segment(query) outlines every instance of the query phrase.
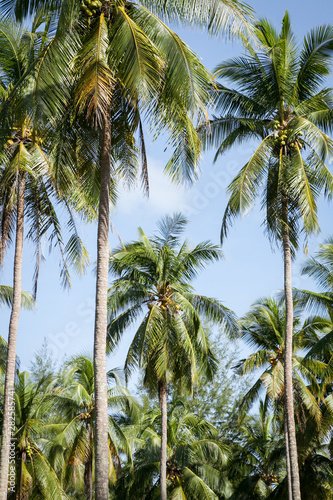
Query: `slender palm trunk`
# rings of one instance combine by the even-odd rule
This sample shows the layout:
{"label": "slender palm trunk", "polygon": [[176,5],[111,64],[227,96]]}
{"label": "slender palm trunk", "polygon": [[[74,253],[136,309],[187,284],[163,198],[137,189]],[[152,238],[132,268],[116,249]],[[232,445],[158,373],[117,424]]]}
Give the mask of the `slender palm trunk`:
{"label": "slender palm trunk", "polygon": [[161,500],[167,500],[167,386],[165,380],[160,380],[158,387],[160,408],[161,410],[161,444],[160,475],[160,480]]}
{"label": "slender palm trunk", "polygon": [[15,418],[13,409],[16,356],[17,333],[21,304],[22,257],[23,253],[24,224],[25,190],[26,174],[19,174],[18,180],[17,203],[17,219],[15,248],[14,267],[13,290],[13,302],[9,326],[8,347],[5,382],[3,420],[0,465],[0,500],[6,500],[7,496],[9,466],[13,466],[9,461],[11,441],[11,424],[15,424],[12,419]]}
{"label": "slender palm trunk", "polygon": [[85,464],[84,473],[84,484],[85,496],[87,500],[92,500],[93,496],[93,479],[92,475],[93,469],[93,461],[92,463],[93,455],[93,439],[92,424],[90,419],[88,425],[87,431],[88,437],[89,455],[87,460]]}
{"label": "slender palm trunk", "polygon": [[[284,278],[284,287],[286,310],[285,348],[284,363],[285,395],[285,409],[287,425],[288,441],[286,444],[286,451],[289,443],[289,458],[290,462],[291,482],[292,498],[289,500],[301,500],[297,448],[295,424],[292,375],[292,360],[293,326],[293,304],[292,289],[291,266],[291,255],[288,219],[288,201],[284,199],[282,207],[282,214],[284,226],[283,231]],[[288,458],[288,453],[285,454]]]}
{"label": "slender palm trunk", "polygon": [[106,363],[107,305],[109,257],[109,222],[111,157],[110,153],[111,143],[111,129],[110,114],[105,119],[102,141],[101,154],[101,180],[98,225],[97,250],[97,271],[95,325],[94,350],[95,401],[95,500],[108,500],[108,471],[109,467],[108,454],[108,409]]}
{"label": "slender palm trunk", "polygon": [[92,495],[93,491],[92,490],[92,455],[90,452],[90,456],[85,464],[84,475],[84,484],[85,496],[86,500],[92,500],[93,496]]}
{"label": "slender palm trunk", "polygon": [[19,492],[16,493],[16,496],[17,500],[24,500],[25,495],[26,496],[23,490],[22,480],[23,478],[23,470],[24,464],[26,461],[26,452],[23,452],[21,458],[21,462],[19,486]]}
{"label": "slender palm trunk", "polygon": [[284,412],[284,433],[285,437],[286,457],[286,466],[287,474],[288,494],[288,500],[292,500],[293,496],[292,495],[292,491],[291,470],[290,464],[289,447],[289,437],[288,433],[287,416],[285,409]]}

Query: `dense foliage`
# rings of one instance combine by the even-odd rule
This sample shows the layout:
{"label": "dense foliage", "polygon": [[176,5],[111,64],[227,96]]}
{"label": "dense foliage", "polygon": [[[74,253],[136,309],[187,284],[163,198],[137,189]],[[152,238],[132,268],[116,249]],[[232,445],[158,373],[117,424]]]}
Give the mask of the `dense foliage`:
{"label": "dense foliage", "polygon": [[[259,300],[245,316],[238,321],[238,334],[249,346],[250,352],[246,359],[240,359],[240,354],[226,334],[231,331],[235,336],[235,326],[230,312],[217,302],[212,302],[226,315],[217,331],[213,326],[214,314],[202,325],[215,375],[199,370],[191,390],[186,392],[186,384],[181,384],[177,370],[169,372],[167,396],[167,448],[166,473],[168,498],[260,499],[287,498],[286,469],[284,446],[283,336],[286,312],[283,301],[277,297]],[[89,356],[77,355],[57,366],[49,355],[46,343],[31,364],[31,373],[21,372],[17,363],[15,388],[16,488],[26,498],[70,498],[93,498],[94,424],[94,377],[93,362]],[[332,499],[333,473],[331,431],[333,424],[332,381],[332,324],[329,303],[331,286],[327,280],[321,280],[322,294],[306,291],[295,291],[294,332],[294,379],[296,423],[302,498],[311,499],[315,487],[317,499]],[[134,395],[123,386],[125,373],[114,371],[108,372],[109,414],[109,478],[110,498],[155,498],[160,496],[161,408],[158,396],[158,380],[154,383],[154,355],[150,361],[148,352],[154,353],[154,344],[147,344],[144,357],[136,358],[134,347],[140,345],[135,335],[127,363],[127,375],[134,359],[142,359],[143,377]],[[126,296],[133,298],[133,293],[141,295],[134,304],[146,307],[149,315],[154,298],[148,275],[138,280],[139,268],[154,273],[155,252],[163,248],[164,258],[167,254],[162,236],[149,240],[141,230],[141,240],[124,247],[113,257],[121,277],[113,283],[126,314]],[[332,272],[332,248],[329,242],[321,246],[315,258],[310,258],[303,271],[314,273],[321,260],[326,259],[325,278]],[[173,250],[179,238],[169,231],[168,236],[173,245],[168,256],[173,265],[194,250],[182,244],[175,255]],[[308,301],[312,307],[321,308],[322,316],[304,316],[304,304]],[[174,221],[173,230],[185,220],[179,217],[174,220],[168,217],[161,224],[161,231]],[[120,317],[111,315],[109,334],[111,340],[115,325],[119,325]],[[6,342],[1,338],[1,367],[5,364]],[[130,266],[137,279],[135,291],[127,273]],[[217,251],[206,242],[199,252],[213,252]],[[193,290],[183,285],[183,293],[192,294]],[[109,310],[114,311],[115,303],[112,299]],[[2,292],[8,297],[9,289]],[[247,375],[254,370],[255,376]]]}

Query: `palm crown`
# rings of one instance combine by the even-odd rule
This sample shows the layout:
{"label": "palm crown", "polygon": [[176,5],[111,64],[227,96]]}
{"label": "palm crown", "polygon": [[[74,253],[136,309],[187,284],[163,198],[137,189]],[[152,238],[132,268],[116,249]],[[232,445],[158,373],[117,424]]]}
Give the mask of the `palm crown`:
{"label": "palm crown", "polygon": [[333,311],[332,307],[333,303],[333,296],[332,292],[333,288],[333,270],[332,266],[333,258],[333,240],[331,236],[322,244],[320,246],[314,257],[308,258],[304,264],[302,270],[302,274],[313,278],[320,290],[316,292],[305,290],[294,290],[294,297],[299,301],[301,305],[309,307],[323,314],[327,314],[332,321],[333,315]]}
{"label": "palm crown", "polygon": [[[3,148],[0,158],[0,264],[3,264],[5,250],[8,244],[14,240],[17,201],[20,181],[24,178],[24,191],[22,195],[24,199],[25,216],[29,224],[27,236],[36,247],[36,265],[34,290],[36,294],[41,254],[41,240],[48,234],[50,242],[55,244],[59,249],[63,266],[61,272],[62,282],[66,285],[70,284],[69,264],[73,264],[78,270],[83,271],[89,259],[85,247],[78,234],[72,211],[76,199],[83,194],[69,168],[63,173],[66,180],[62,187],[66,184],[67,193],[64,189],[60,190],[54,166],[53,145],[50,136],[54,134],[51,123],[33,117],[33,101],[31,91],[36,81],[35,72],[43,47],[47,33],[37,30],[41,21],[37,15],[33,22],[33,31],[29,32],[9,19],[0,21],[0,39],[3,50],[0,59],[0,85],[2,92],[0,99],[0,143]],[[68,227],[71,233],[67,244],[65,244],[56,208],[56,203],[62,203],[69,215]]]}
{"label": "palm crown", "polygon": [[[84,484],[84,491],[86,498],[90,500],[93,494],[93,472],[95,428],[94,422],[95,406],[94,394],[95,388],[93,363],[89,356],[80,355],[72,358],[65,365],[61,379],[62,387],[58,387],[53,397],[53,401],[57,414],[57,422],[48,426],[48,430],[54,437],[49,449],[52,464],[62,477],[68,493],[70,490],[71,480],[80,484],[80,478]],[[117,382],[108,389],[108,404],[113,414],[109,414],[108,440],[109,458],[109,469],[108,473],[110,482],[114,483],[121,464],[120,454],[131,458],[129,445],[117,421],[117,412],[124,410],[130,413],[134,413],[137,405],[126,389],[121,386],[119,377],[115,371],[109,371],[108,376],[109,380]],[[63,472],[62,466],[66,464]]]}
{"label": "palm crown", "polygon": [[[261,391],[265,389],[267,397],[271,402],[280,403],[284,397],[284,358],[285,342],[284,333],[286,318],[286,312],[283,304],[279,304],[273,299],[264,299],[254,304],[250,312],[243,317],[240,324],[242,338],[251,346],[257,349],[245,359],[241,360],[239,365],[244,373],[255,370],[261,370],[260,375],[243,399],[242,408],[248,408],[258,398]],[[309,356],[303,357],[304,353],[310,352],[322,337],[331,327],[331,322],[318,316],[309,317],[302,321],[302,310],[296,303],[294,311],[293,338],[293,382],[295,398],[298,407],[297,414],[300,407],[305,407],[313,417],[320,422],[321,416],[319,405],[320,400],[319,381],[324,371],[325,365],[321,360]]]}
{"label": "palm crown", "polygon": [[[227,480],[223,482],[221,469],[225,468],[227,460],[229,449],[219,438],[217,431],[210,422],[191,412],[183,402],[178,400],[170,404],[168,415],[168,436],[167,463],[168,495],[172,498],[190,499],[195,498],[199,500],[209,498],[216,500],[221,491],[229,493],[230,485]],[[140,422],[128,427],[125,431],[128,438],[133,444],[136,462],[134,470],[128,467],[117,484],[116,497],[120,499],[128,499],[134,496],[142,498],[156,495],[156,484],[154,477],[158,472],[158,455],[160,451],[160,438],[158,431],[160,413],[158,409],[154,408],[141,416]]]}
{"label": "palm crown", "polygon": [[283,463],[283,444],[277,433],[277,426],[274,417],[267,412],[267,408],[263,401],[260,401],[259,413],[256,417],[250,416],[246,416],[241,426],[242,431],[240,441],[233,444],[235,449],[229,465],[229,472],[230,476],[236,479],[237,484],[231,498],[233,500],[239,499],[240,500],[250,499],[257,500],[265,498],[270,498],[270,494],[285,475],[284,470],[280,468]]}
{"label": "palm crown", "polygon": [[302,47],[297,46],[290,24],[289,16],[286,12],[279,35],[266,19],[257,24],[255,31],[257,45],[253,48],[248,42],[244,41],[245,55],[222,63],[216,68],[216,75],[234,85],[231,89],[221,85],[216,97],[216,105],[222,116],[214,117],[210,124],[211,133],[206,139],[217,146],[216,158],[235,144],[240,144],[247,140],[259,139],[260,143],[251,158],[228,187],[230,197],[224,217],[221,233],[221,239],[227,234],[228,226],[234,217],[247,211],[252,205],[261,187],[265,185],[262,197],[262,206],[266,211],[265,223],[268,234],[274,239],[281,240],[283,227],[282,204],[287,202],[289,211],[288,222],[292,247],[297,248],[298,237],[297,232],[299,221],[307,234],[318,230],[316,199],[322,190],[327,194],[332,193],[333,178],[324,161],[333,152],[333,142],[327,134],[332,130],[332,109],[333,95],[331,89],[323,87],[323,81],[329,72],[333,47],[333,31],[331,27],[320,27],[310,32],[304,40]]}
{"label": "palm crown", "polygon": [[[185,242],[180,244],[179,237],[187,221],[180,215],[176,215],[172,218],[168,217],[159,223],[160,234],[149,240],[140,228],[140,241],[134,242],[116,251],[111,259],[110,268],[117,277],[110,290],[109,309],[111,316],[108,332],[109,349],[113,348],[119,341],[126,328],[137,318],[144,316],[129,350],[125,366],[125,370],[128,375],[136,365],[145,365],[147,381],[155,381],[167,377],[168,381],[181,379],[191,386],[197,375],[197,362],[202,361],[209,372],[214,367],[214,360],[199,316],[203,315],[208,319],[224,325],[230,333],[235,330],[234,316],[218,300],[195,294],[189,281],[196,276],[199,269],[207,263],[218,259],[221,255],[217,247],[208,242],[203,242],[192,248]],[[180,372],[187,374],[186,378],[180,378]]]}

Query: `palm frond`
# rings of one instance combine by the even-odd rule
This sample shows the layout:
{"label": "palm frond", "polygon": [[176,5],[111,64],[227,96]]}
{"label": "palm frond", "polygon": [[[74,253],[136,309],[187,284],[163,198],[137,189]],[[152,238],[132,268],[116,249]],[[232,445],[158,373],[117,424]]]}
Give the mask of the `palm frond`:
{"label": "palm frond", "polygon": [[80,76],[75,89],[76,101],[77,107],[80,113],[85,113],[88,119],[93,121],[96,126],[102,128],[104,121],[109,118],[110,106],[114,81],[114,76],[109,66],[108,61],[109,40],[108,27],[103,13],[94,20],[93,26],[88,32],[86,37],[83,41],[81,51],[77,59],[77,65]]}

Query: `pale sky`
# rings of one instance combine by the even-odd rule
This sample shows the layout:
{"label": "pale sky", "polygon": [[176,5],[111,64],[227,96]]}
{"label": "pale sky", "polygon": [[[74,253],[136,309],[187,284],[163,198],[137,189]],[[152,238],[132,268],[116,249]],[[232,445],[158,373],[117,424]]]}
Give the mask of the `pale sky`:
{"label": "pale sky", "polygon": [[[137,227],[141,226],[148,235],[155,230],[157,220],[165,214],[182,211],[187,214],[190,220],[186,237],[194,244],[204,239],[219,243],[220,226],[227,199],[225,190],[232,178],[243,165],[253,150],[254,145],[248,144],[233,150],[218,161],[216,165],[212,165],[213,153],[205,154],[202,163],[202,176],[192,189],[176,188],[163,174],[163,168],[168,158],[164,151],[164,144],[159,141],[153,145],[148,137],[147,151],[149,158],[150,182],[150,199],[145,199],[139,189],[131,191],[122,190],[118,205],[112,216],[112,222],[124,242],[135,239],[137,235]],[[96,239],[96,225],[85,227],[81,225],[82,236],[89,249],[92,264],[84,278],[73,278],[73,288],[69,291],[62,291],[59,282],[56,254],[49,255],[45,244],[45,261],[41,265],[38,298],[37,312],[22,312],[19,327],[17,353],[21,360],[21,369],[28,369],[31,359],[46,337],[55,360],[80,352],[93,352],[93,318],[95,286],[94,266]],[[278,251],[272,252],[268,241],[263,234],[263,214],[256,208],[241,220],[236,220],[223,249],[225,260],[208,267],[194,283],[197,292],[218,298],[239,315],[243,314],[257,298],[270,295],[283,286],[282,259]],[[250,4],[256,9],[258,16],[268,17],[278,29],[286,9],[289,10],[294,30],[299,39],[315,25],[330,23],[333,18],[333,3],[327,0],[316,2],[306,0],[270,2],[262,0],[255,0]],[[241,46],[214,39],[208,39],[205,33],[176,30],[201,58],[210,71],[222,60],[241,52]],[[322,233],[310,240],[309,251],[313,252],[324,239],[332,233],[332,206],[325,202],[320,204],[320,221]],[[31,248],[25,245],[23,288],[31,291],[33,271],[33,257]],[[304,256],[301,251],[294,265],[293,285],[302,288],[314,286],[311,282],[299,276],[298,271]],[[5,266],[0,275],[0,283],[12,284],[12,252],[8,252]],[[122,365],[130,336],[108,363],[109,368]],[[7,338],[9,311],[2,309],[0,313],[0,334]],[[115,231],[111,236],[111,246],[117,246],[117,237]]]}

